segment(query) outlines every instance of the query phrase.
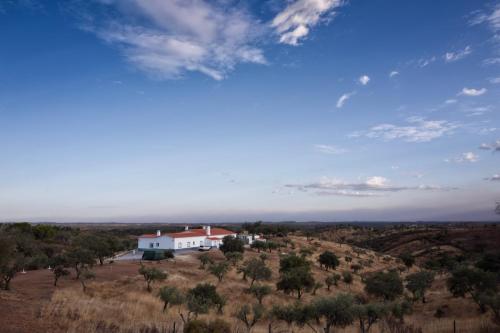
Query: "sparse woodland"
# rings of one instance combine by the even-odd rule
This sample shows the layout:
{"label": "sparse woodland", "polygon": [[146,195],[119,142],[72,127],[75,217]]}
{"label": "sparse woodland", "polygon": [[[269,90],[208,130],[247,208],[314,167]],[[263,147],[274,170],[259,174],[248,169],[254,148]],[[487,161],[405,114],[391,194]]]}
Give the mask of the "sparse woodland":
{"label": "sparse woodland", "polygon": [[[500,259],[496,248],[488,245],[489,237],[497,232],[495,226],[469,230],[472,239],[452,237],[454,232],[462,235],[463,226],[444,228],[421,227],[412,234],[409,226],[393,226],[377,230],[364,226],[321,226],[317,228],[270,228],[265,224],[256,223],[243,226],[248,232],[263,233],[268,241],[255,243],[250,247],[244,247],[235,239],[225,239],[221,250],[185,253],[171,259],[153,262],[133,261],[113,262],[109,258],[121,248],[106,249],[91,232],[64,231],[71,234],[69,242],[47,260],[53,270],[33,271],[54,283],[51,295],[39,308],[37,320],[56,332],[152,332],[269,332],[375,332],[453,332],[454,325],[457,332],[498,332],[500,328],[499,308],[500,302],[498,290]],[[25,275],[19,272],[28,260],[19,243],[12,242],[11,237],[2,237],[2,281],[8,279],[10,267],[15,272],[9,282],[10,290],[1,291],[0,304],[18,290],[16,279],[27,281],[31,272]],[[459,248],[477,247],[478,239],[473,237],[481,232],[489,233],[479,251],[464,251]],[[423,236],[401,244],[396,234],[402,238],[417,235]],[[124,239],[114,236],[117,243],[124,244]],[[430,240],[434,242],[432,248],[423,246]],[[110,235],[101,233],[99,237],[105,240]],[[381,253],[372,249],[387,248]]]}

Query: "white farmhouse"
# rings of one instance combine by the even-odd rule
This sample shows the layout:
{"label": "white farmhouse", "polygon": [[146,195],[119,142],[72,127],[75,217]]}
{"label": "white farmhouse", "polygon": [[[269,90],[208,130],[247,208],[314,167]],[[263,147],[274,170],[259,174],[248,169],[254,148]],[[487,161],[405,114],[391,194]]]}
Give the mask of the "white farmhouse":
{"label": "white farmhouse", "polygon": [[212,228],[209,226],[205,226],[201,229],[190,229],[186,226],[184,231],[181,232],[161,234],[159,229],[156,234],[147,234],[139,236],[138,241],[138,250],[150,250],[154,249],[163,250],[169,249],[176,250],[181,249],[198,248],[200,245],[218,248],[222,243],[222,239],[226,236],[231,236],[236,237],[236,233],[222,228]]}

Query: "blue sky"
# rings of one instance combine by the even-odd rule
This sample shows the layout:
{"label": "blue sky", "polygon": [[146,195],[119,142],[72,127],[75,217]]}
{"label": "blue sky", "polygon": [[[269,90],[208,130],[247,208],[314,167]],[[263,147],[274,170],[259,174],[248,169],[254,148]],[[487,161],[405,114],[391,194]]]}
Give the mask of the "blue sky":
{"label": "blue sky", "polygon": [[278,220],[484,220],[495,219],[494,208],[500,196],[500,1],[299,0],[281,1],[123,0],[63,1],[7,0],[0,3],[0,221],[135,221],[196,222]]}

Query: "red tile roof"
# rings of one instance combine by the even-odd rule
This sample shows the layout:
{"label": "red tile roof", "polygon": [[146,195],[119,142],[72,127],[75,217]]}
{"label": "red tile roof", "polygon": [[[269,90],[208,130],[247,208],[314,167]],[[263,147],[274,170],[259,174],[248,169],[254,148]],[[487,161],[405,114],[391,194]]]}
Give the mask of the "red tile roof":
{"label": "red tile roof", "polygon": [[[172,238],[198,237],[207,235],[206,234],[206,230],[204,229],[189,229],[191,230],[174,233],[167,233],[160,235],[163,236],[168,236]],[[236,233],[222,228],[211,228],[211,231],[210,236],[223,236],[235,234]],[[140,238],[155,238],[158,236],[155,234],[144,234],[146,235],[141,235]]]}

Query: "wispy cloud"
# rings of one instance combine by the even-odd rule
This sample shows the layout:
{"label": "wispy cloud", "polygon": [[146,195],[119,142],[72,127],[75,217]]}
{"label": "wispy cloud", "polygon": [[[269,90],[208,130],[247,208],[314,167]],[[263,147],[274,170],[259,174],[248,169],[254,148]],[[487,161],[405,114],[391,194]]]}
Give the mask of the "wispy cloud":
{"label": "wispy cloud", "polygon": [[448,52],[442,57],[444,58],[446,62],[454,62],[462,59],[472,53],[472,49],[469,45],[462,50],[457,51],[453,52]]}
{"label": "wispy cloud", "polygon": [[475,97],[480,96],[486,93],[488,89],[484,88],[477,89],[475,88],[470,88],[464,87],[461,92],[458,93],[458,95],[462,95],[466,96]]}
{"label": "wispy cloud", "polygon": [[339,0],[298,0],[291,3],[279,13],[276,16],[271,23],[271,27],[274,28],[279,37],[280,43],[291,45],[296,45],[309,34],[311,28],[317,25],[323,20],[327,20],[332,17],[334,10],[342,5],[343,1]]}
{"label": "wispy cloud", "polygon": [[472,152],[465,152],[467,153],[462,153],[460,156],[445,160],[446,162],[465,163],[463,162],[473,163],[477,162],[479,159],[478,155]]}
{"label": "wispy cloud", "polygon": [[238,63],[248,63],[265,64],[266,60],[261,49],[255,45],[261,32],[259,23],[244,10],[236,8],[227,9],[217,4],[199,0],[187,1],[175,0],[171,1],[151,0],[147,1],[133,0],[122,2],[115,0],[106,0],[104,9],[114,11],[113,19],[98,19],[91,18],[86,21],[84,27],[110,44],[119,46],[127,60],[142,70],[158,78],[178,78],[188,71],[199,72],[221,81]]}
{"label": "wispy cloud", "polygon": [[487,24],[493,32],[498,32],[500,29],[500,4],[496,4],[490,12],[480,11],[473,14],[469,22],[472,25]]}
{"label": "wispy cloud", "polygon": [[400,74],[398,71],[392,71],[389,73],[389,77],[391,77],[391,78]]}
{"label": "wispy cloud", "polygon": [[427,58],[422,58],[418,60],[417,61],[417,65],[422,68],[426,67],[432,63],[436,61],[436,57],[434,55],[433,57]]}
{"label": "wispy cloud", "polygon": [[494,78],[490,78],[489,81],[491,84],[500,84],[500,77],[496,77]]}
{"label": "wispy cloud", "polygon": [[484,180],[493,181],[500,181],[500,174],[495,174],[490,177],[484,178]]}
{"label": "wispy cloud", "polygon": [[316,144],[315,146],[314,144],[314,149],[318,152],[326,154],[331,154],[333,155],[346,153],[349,150],[332,145],[318,144]]}
{"label": "wispy cloud", "polygon": [[489,150],[495,152],[500,152],[500,140],[496,140],[495,142],[491,143],[482,143],[479,147],[479,149],[485,150]]}
{"label": "wispy cloud", "polygon": [[357,93],[354,91],[352,92],[343,94],[338,100],[336,106],[338,108],[342,108],[347,101],[348,100],[354,95]]}
{"label": "wispy cloud", "polygon": [[451,187],[444,187],[432,185],[402,186],[393,185],[387,178],[379,176],[367,177],[363,182],[348,182],[333,178],[323,177],[317,182],[302,184],[286,184],[285,187],[289,188],[293,188],[303,192],[312,191],[319,195],[349,196],[354,197],[370,197],[383,195],[383,193],[407,191],[425,191],[448,190],[456,189]]}
{"label": "wispy cloud", "polygon": [[366,75],[362,75],[359,79],[359,83],[363,85],[367,85],[369,82],[370,81],[370,77]]}
{"label": "wispy cloud", "polygon": [[407,142],[428,142],[446,135],[452,134],[454,130],[460,126],[459,124],[443,120],[428,120],[418,117],[412,117],[407,119],[408,125],[406,126],[390,124],[382,124],[374,126],[366,131],[360,131],[352,133],[348,136],[353,137],[379,138],[385,140],[393,140],[400,139]]}

